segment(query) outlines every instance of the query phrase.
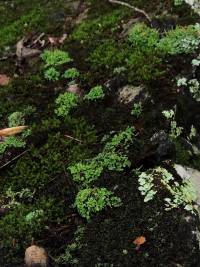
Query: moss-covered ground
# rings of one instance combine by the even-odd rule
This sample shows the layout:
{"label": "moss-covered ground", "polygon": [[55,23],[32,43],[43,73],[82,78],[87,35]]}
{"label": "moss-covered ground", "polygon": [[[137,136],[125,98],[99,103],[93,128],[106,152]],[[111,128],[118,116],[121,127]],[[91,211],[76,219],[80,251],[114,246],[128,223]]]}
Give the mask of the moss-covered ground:
{"label": "moss-covered ground", "polygon": [[[198,120],[199,106],[187,101],[186,95],[179,96],[174,85],[175,75],[187,73],[192,56],[166,56],[151,47],[144,51],[134,50],[122,33],[125,25],[132,19],[149,24],[145,18],[125,7],[110,4],[105,0],[100,1],[92,0],[85,1],[89,8],[87,18],[77,25],[73,23],[77,16],[76,1],[52,0],[19,0],[13,1],[0,1],[0,74],[5,74],[11,77],[11,82],[5,87],[0,87],[0,128],[8,128],[8,118],[13,112],[31,110],[26,117],[26,123],[31,129],[31,134],[28,138],[26,147],[18,149],[12,148],[0,156],[0,208],[4,205],[9,206],[8,210],[0,215],[0,267],[23,266],[24,251],[33,241],[46,249],[50,256],[52,266],[72,266],[89,267],[102,266],[127,267],[134,266],[171,267],[176,266],[199,267],[199,252],[198,243],[195,238],[188,244],[188,237],[191,229],[182,229],[184,218],[190,213],[180,208],[166,212],[159,196],[149,203],[145,203],[138,190],[137,169],[146,169],[162,164],[167,159],[199,169],[200,156],[192,157],[185,148],[181,139],[176,140],[175,149],[176,153],[170,153],[162,158],[157,158],[156,149],[149,142],[152,135],[160,130],[170,131],[161,112],[165,109],[170,109],[176,104],[179,111],[177,118],[178,123],[184,127],[183,136],[188,134],[189,128],[192,124],[200,131],[200,125]],[[102,138],[123,130],[128,126],[134,126],[137,132],[135,141],[129,150],[130,168],[125,168],[122,172],[106,171],[94,185],[108,188],[121,198],[123,204],[120,208],[106,209],[95,216],[88,222],[80,216],[74,205],[75,197],[80,188],[72,179],[68,166],[85,159],[90,159],[102,150]],[[67,32],[67,39],[59,46],[60,50],[68,51],[73,61],[69,65],[79,70],[78,86],[86,93],[91,88],[97,85],[105,86],[110,80],[110,86],[105,93],[104,100],[91,103],[84,100],[72,114],[63,119],[55,115],[55,100],[59,94],[65,92],[68,86],[64,78],[54,83],[44,79],[44,66],[40,56],[19,63],[14,53],[16,43],[23,37],[30,38],[45,33],[45,45],[41,49],[53,49],[52,45],[48,42],[48,37],[59,37]],[[192,24],[196,19],[187,6],[174,7],[173,1],[158,1],[131,0],[127,2],[142,8],[153,17],[154,26],[158,29],[160,35],[177,24],[183,25]],[[125,105],[117,101],[117,89],[127,84],[137,85],[144,84],[152,97],[144,101],[142,115],[138,118],[131,115],[132,104]],[[147,241],[140,250],[136,250],[133,241],[139,236],[145,236]],[[28,221],[27,215],[33,214],[36,210],[39,215]],[[84,230],[77,241],[76,232],[80,227]],[[28,194],[20,194],[24,189],[28,190]],[[189,115],[186,110],[192,110]]]}

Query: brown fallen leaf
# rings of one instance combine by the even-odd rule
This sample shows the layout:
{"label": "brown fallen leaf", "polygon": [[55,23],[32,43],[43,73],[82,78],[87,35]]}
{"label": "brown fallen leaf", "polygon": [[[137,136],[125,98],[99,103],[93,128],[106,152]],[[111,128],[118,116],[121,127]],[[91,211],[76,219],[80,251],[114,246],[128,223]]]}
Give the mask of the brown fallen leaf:
{"label": "brown fallen leaf", "polygon": [[22,132],[22,131],[28,127],[29,126],[16,126],[18,127],[5,128],[1,130],[0,131],[0,136],[6,137],[15,135]]}
{"label": "brown fallen leaf", "polygon": [[58,38],[56,37],[48,37],[48,39],[51,45],[58,45]]}
{"label": "brown fallen leaf", "polygon": [[141,245],[142,245],[146,242],[146,238],[144,236],[140,236],[136,238],[133,242],[136,246],[136,248],[134,249],[139,250]]}
{"label": "brown fallen leaf", "polygon": [[0,86],[5,86],[9,84],[11,80],[11,78],[4,74],[0,74]]}

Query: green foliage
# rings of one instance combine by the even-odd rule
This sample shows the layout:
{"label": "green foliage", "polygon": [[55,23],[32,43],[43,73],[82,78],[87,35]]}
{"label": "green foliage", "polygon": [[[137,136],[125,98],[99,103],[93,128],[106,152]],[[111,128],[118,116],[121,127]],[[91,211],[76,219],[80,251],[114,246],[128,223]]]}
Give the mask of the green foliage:
{"label": "green foliage", "polygon": [[21,191],[15,192],[9,187],[6,191],[5,194],[1,195],[0,198],[1,207],[3,208],[7,208],[12,209],[16,207],[17,206],[21,205],[21,203],[25,201],[26,202],[30,202],[33,200],[34,192],[32,192],[27,188],[23,188]]}
{"label": "green foliage", "polygon": [[170,123],[171,129],[170,133],[170,137],[173,139],[175,139],[180,136],[183,130],[183,127],[181,127],[177,126],[177,122],[174,120],[173,119]]}
{"label": "green foliage", "polygon": [[97,101],[95,100],[103,99],[105,95],[103,90],[102,86],[97,86],[93,88],[92,88],[89,93],[85,95],[84,99],[92,101]]}
{"label": "green foliage", "polygon": [[104,147],[103,151],[90,160],[91,161],[79,162],[68,167],[72,175],[74,181],[78,183],[83,187],[86,187],[98,179],[101,175],[104,170],[115,171],[119,171],[117,172],[123,171],[125,167],[130,167],[131,164],[127,156],[120,152],[119,153],[120,148],[126,150],[133,140],[134,134],[134,129],[131,127],[126,127],[128,128],[113,137],[110,142],[107,142]]}
{"label": "green foliage", "polygon": [[[180,87],[188,87],[189,91],[194,99],[199,102],[200,100],[200,84],[198,80],[196,79],[190,79],[190,80],[184,77],[179,77],[181,78],[177,79],[177,86]],[[192,61],[192,65],[195,66],[199,66],[200,62],[198,59],[193,59]]]}
{"label": "green foliage", "polygon": [[25,217],[25,221],[30,225],[35,224],[35,222],[39,222],[43,219],[44,221],[44,211],[40,209],[41,210],[35,210],[28,213]]}
{"label": "green foliage", "polygon": [[144,202],[147,202],[153,199],[157,192],[157,191],[154,187],[154,178],[152,174],[150,173],[148,173],[142,172],[139,177],[138,182],[140,186],[138,188],[141,193],[142,196],[144,196]]}
{"label": "green foliage", "polygon": [[137,118],[139,118],[142,113],[142,103],[140,102],[138,103],[134,103],[131,113],[131,115],[132,115]]}
{"label": "green foliage", "polygon": [[198,80],[196,79],[192,79],[188,81],[189,89],[189,90],[193,97],[196,101],[200,101],[200,85]]}
{"label": "green foliage", "polygon": [[76,265],[79,263],[78,258],[75,257],[76,253],[82,249],[83,245],[83,239],[85,228],[82,226],[78,226],[78,227],[74,235],[73,242],[74,243],[69,244],[65,250],[63,254],[62,254],[56,259],[56,263],[60,266],[60,264],[67,264]]}
{"label": "green foliage", "polygon": [[92,161],[88,163],[84,163],[80,162],[75,164],[75,165],[70,166],[69,169],[73,178],[74,181],[80,183],[81,183],[82,186],[87,185],[88,185],[97,179],[101,174],[103,170],[104,165],[99,165],[99,162],[96,160],[92,160]]}
{"label": "green foliage", "polygon": [[158,167],[153,169],[146,172],[141,173],[139,177],[139,189],[142,195],[145,196],[144,201],[147,202],[153,199],[155,195],[164,190],[170,195],[164,199],[165,203],[165,210],[170,210],[176,208],[182,207],[187,210],[193,211],[194,207],[193,208],[193,203],[196,199],[197,195],[194,187],[190,180],[183,181],[182,183],[177,182],[174,178],[171,173],[170,173],[165,169],[161,167]]}
{"label": "green foliage", "polygon": [[121,201],[120,198],[114,196],[114,194],[110,191],[105,188],[89,188],[79,191],[75,201],[75,205],[77,208],[80,215],[88,220],[90,219],[92,215],[103,210],[106,207],[117,207],[121,205]]}
{"label": "green foliage", "polygon": [[183,5],[181,4],[185,1],[183,0],[174,0],[174,5],[177,6]]}
{"label": "green foliage", "polygon": [[173,198],[165,198],[166,206],[166,210],[170,210],[174,208],[176,208],[183,205],[185,210],[192,211],[194,210],[194,208],[193,204],[196,200],[197,199],[197,195],[196,190],[190,180],[185,180],[182,185],[177,185],[172,188],[171,192],[173,192]]}
{"label": "green foliage", "polygon": [[54,67],[51,67],[46,70],[45,71],[45,78],[50,81],[58,81],[60,77],[60,72],[55,69]]}
{"label": "green foliage", "polygon": [[[26,144],[25,140],[31,133],[31,129],[25,129],[21,134],[20,132],[19,136],[13,136],[5,137],[3,141],[1,142],[0,143],[0,154],[3,154],[7,149],[12,148],[22,148],[26,146]],[[21,126],[25,125],[25,115],[32,111],[30,106],[28,106],[27,109],[24,110],[24,112],[14,112],[8,116],[8,126],[10,127]]]}
{"label": "green foliage", "polygon": [[112,151],[118,148],[120,148],[127,149],[132,142],[133,142],[135,129],[134,128],[129,126],[125,130],[118,133],[114,135],[110,141],[106,143],[104,151],[108,152]]}
{"label": "green foliage", "polygon": [[56,107],[55,112],[58,116],[62,117],[66,117],[70,112],[70,111],[78,105],[78,96],[76,94],[69,92],[65,92],[67,93],[60,94],[56,100],[57,109]]}
{"label": "green foliage", "polygon": [[167,54],[173,55],[180,54],[184,53],[187,54],[194,52],[198,47],[200,43],[200,36],[199,31],[195,26],[191,25],[190,26],[184,27],[177,26],[175,30],[171,30],[165,34],[167,35],[161,39],[158,45],[158,49],[163,52]]}
{"label": "green foliage", "polygon": [[119,171],[117,172],[123,171],[125,167],[130,167],[131,163],[128,158],[127,156],[120,154],[122,153],[117,153],[113,151],[114,152],[104,152],[100,153],[95,157],[88,162],[82,162],[76,163],[76,164],[69,167],[69,169],[73,178],[73,180],[81,185],[81,187],[86,187],[98,179],[101,175],[103,171],[107,169],[110,171]]}
{"label": "green foliage", "polygon": [[80,74],[78,70],[75,68],[71,68],[67,70],[66,70],[63,75],[64,78],[69,79],[73,79],[78,78]]}
{"label": "green foliage", "polygon": [[45,50],[41,56],[42,59],[45,63],[45,67],[54,67],[58,66],[71,62],[72,60],[67,52],[56,49],[54,50]]}
{"label": "green foliage", "polygon": [[131,166],[131,162],[129,160],[127,156],[120,154],[122,153],[112,151],[110,152],[105,152],[101,153],[97,156],[97,160],[100,160],[101,164],[110,171],[119,171],[117,172],[123,171],[126,167],[130,167]]}
{"label": "green foliage", "polygon": [[175,140],[177,138],[180,136],[183,130],[183,127],[181,127],[177,126],[177,122],[175,120],[175,114],[173,110],[166,110],[161,113],[170,121],[170,135],[171,139]]}
{"label": "green foliage", "polygon": [[45,50],[41,56],[42,59],[45,63],[45,77],[47,80],[54,81],[58,81],[61,75],[60,70],[58,70],[58,66],[59,67],[72,61],[72,60],[70,57],[68,52],[63,51],[56,49],[54,50]]}

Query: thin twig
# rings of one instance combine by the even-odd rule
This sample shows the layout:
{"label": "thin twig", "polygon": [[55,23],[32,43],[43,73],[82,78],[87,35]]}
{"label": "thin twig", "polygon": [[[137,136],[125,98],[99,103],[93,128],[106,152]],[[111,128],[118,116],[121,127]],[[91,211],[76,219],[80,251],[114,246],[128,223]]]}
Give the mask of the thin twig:
{"label": "thin twig", "polygon": [[145,16],[147,20],[151,23],[151,19],[147,13],[143,10],[129,4],[125,2],[116,0],[108,0],[110,3],[117,4],[124,6],[125,6],[134,10],[134,11],[139,13]]}
{"label": "thin twig", "polygon": [[1,166],[0,165],[0,170],[7,166],[11,163],[19,158],[29,151],[29,149],[23,152],[19,155],[15,157],[11,160],[5,164]]}
{"label": "thin twig", "polygon": [[76,141],[80,143],[82,143],[84,142],[80,140],[69,135],[65,134],[64,136],[68,138]]}

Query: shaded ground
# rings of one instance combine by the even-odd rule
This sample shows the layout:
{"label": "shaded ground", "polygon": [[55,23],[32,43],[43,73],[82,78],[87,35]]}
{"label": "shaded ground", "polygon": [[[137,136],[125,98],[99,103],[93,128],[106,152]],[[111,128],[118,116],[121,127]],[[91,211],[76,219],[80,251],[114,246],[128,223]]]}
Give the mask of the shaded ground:
{"label": "shaded ground", "polygon": [[[23,263],[24,249],[30,245],[33,238],[37,244],[43,246],[50,253],[52,266],[121,266],[200,267],[199,248],[196,236],[191,236],[191,232],[196,230],[197,218],[181,209],[166,212],[163,207],[163,203],[159,195],[153,202],[145,204],[138,190],[137,174],[132,170],[142,167],[143,170],[156,166],[166,160],[174,160],[198,168],[199,158],[190,157],[178,141],[179,149],[173,150],[161,157],[157,155],[157,147],[150,144],[149,140],[154,133],[162,129],[168,130],[168,126],[161,114],[162,110],[171,108],[176,103],[179,107],[178,122],[187,130],[187,124],[193,124],[200,130],[198,118],[199,107],[183,95],[179,95],[174,87],[172,80],[177,74],[187,72],[191,58],[168,58],[158,67],[162,74],[144,82],[152,97],[145,100],[142,116],[138,119],[131,116],[132,103],[125,105],[117,101],[117,91],[120,87],[129,83],[137,85],[143,82],[135,78],[134,69],[127,74],[115,75],[113,69],[122,65],[124,61],[123,54],[116,59],[116,53],[128,51],[127,44],[120,36],[124,26],[130,19],[139,18],[139,22],[145,19],[123,7],[114,7],[106,1],[88,1],[91,6],[88,15],[89,23],[82,27],[74,26],[74,22],[85,7],[78,6],[74,1],[30,1],[20,0],[0,3],[1,18],[0,41],[1,57],[8,57],[0,62],[0,72],[12,77],[12,81],[8,86],[0,88],[0,128],[6,128],[8,115],[16,111],[22,111],[28,106],[34,107],[34,112],[27,118],[27,122],[32,128],[32,134],[29,138],[26,149],[11,149],[0,156],[0,193],[3,197],[8,189],[12,188],[13,192],[19,192],[26,187],[34,194],[33,198],[22,199],[22,207],[12,209],[6,214],[0,215],[0,267],[19,266]],[[101,140],[104,135],[119,131],[131,125],[136,127],[137,139],[128,152],[132,165],[120,173],[106,172],[95,185],[107,187],[122,199],[123,204],[120,208],[108,209],[95,216],[87,223],[72,206],[79,187],[72,181],[67,168],[70,164],[94,156],[102,150]],[[69,52],[74,60],[72,65],[82,73],[78,85],[86,92],[93,86],[100,84],[104,85],[109,79],[111,84],[103,101],[99,103],[83,104],[75,111],[72,118],[61,120],[56,117],[54,111],[56,97],[67,88],[66,82],[61,80],[55,83],[47,82],[44,78],[40,57],[19,63],[14,55],[15,51],[15,44],[25,35],[30,41],[44,31],[46,44],[42,49],[51,48],[48,37],[59,37],[67,31],[68,38],[59,48]],[[160,15],[159,19],[154,20],[156,26],[161,32],[177,24],[189,24],[197,20],[186,7],[174,9],[171,1],[129,1],[151,14]],[[45,210],[45,218],[39,224],[27,225],[23,219],[27,213],[39,209]],[[69,250],[71,254],[63,264],[57,260],[69,245],[75,243],[75,249]],[[148,240],[138,252],[133,243],[135,238],[142,235]],[[73,238],[78,226],[85,228],[79,245]],[[66,138],[65,133],[83,141],[82,143]],[[104,46],[95,52],[97,47],[104,45],[106,40],[106,57],[103,57]],[[14,161],[8,162],[25,151],[27,152]],[[170,13],[166,17],[162,14],[166,9]],[[189,224],[184,218],[190,218]],[[184,110],[191,110],[190,115]],[[10,163],[2,168],[6,163]]]}

